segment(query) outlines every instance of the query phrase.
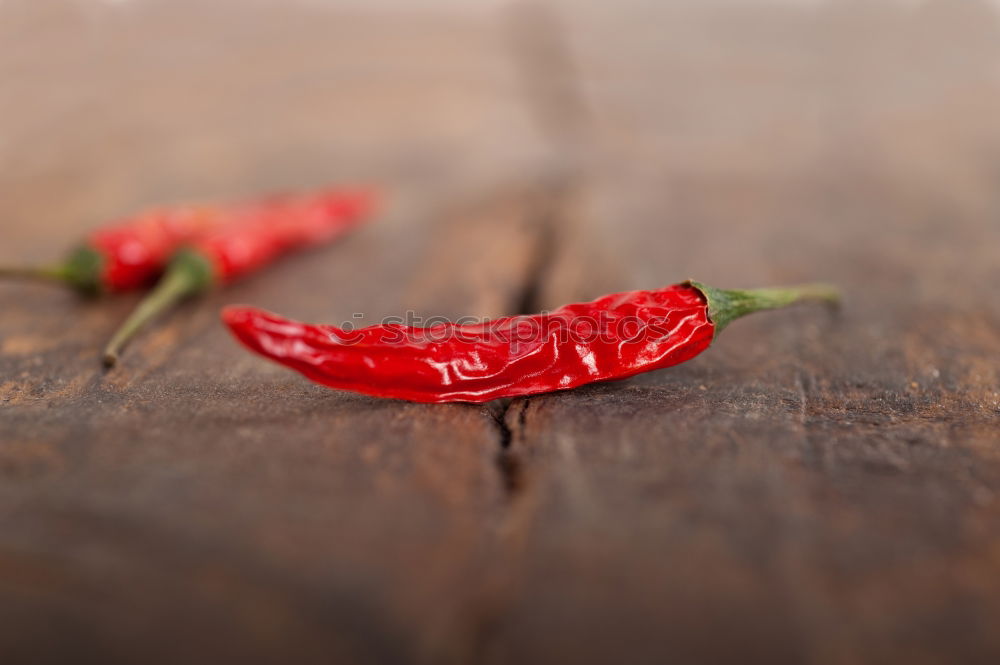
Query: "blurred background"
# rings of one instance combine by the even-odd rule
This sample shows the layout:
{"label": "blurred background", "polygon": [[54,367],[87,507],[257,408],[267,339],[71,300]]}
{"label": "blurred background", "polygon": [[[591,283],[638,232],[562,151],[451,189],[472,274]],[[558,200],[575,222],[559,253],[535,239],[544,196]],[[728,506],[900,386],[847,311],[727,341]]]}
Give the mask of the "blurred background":
{"label": "blurred background", "polygon": [[[440,192],[442,199],[570,167],[589,180],[587,236],[642,268],[626,270],[629,286],[665,281],[656,265],[671,265],[670,275],[721,271],[722,279],[760,280],[774,275],[726,275],[727,252],[756,248],[774,255],[815,247],[902,284],[912,276],[885,256],[907,249],[906,236],[867,241],[848,232],[905,214],[917,232],[976,234],[995,223],[977,218],[995,202],[1000,158],[1000,19],[991,0],[661,0],[508,2],[313,0],[5,0],[0,6],[0,182],[4,257],[45,258],[38,234],[66,234],[71,219],[81,230],[145,205],[180,200],[233,197],[344,180],[367,180]],[[667,212],[684,232],[686,246],[713,242],[713,219],[729,215],[730,242],[690,266],[690,253],[643,242],[650,228],[668,224]],[[954,212],[977,220],[963,231],[953,231],[946,218]],[[745,224],[747,218],[798,217],[797,224]],[[817,271],[784,254],[785,273]],[[953,256],[955,269],[984,256]],[[980,243],[961,245],[975,254]]]}

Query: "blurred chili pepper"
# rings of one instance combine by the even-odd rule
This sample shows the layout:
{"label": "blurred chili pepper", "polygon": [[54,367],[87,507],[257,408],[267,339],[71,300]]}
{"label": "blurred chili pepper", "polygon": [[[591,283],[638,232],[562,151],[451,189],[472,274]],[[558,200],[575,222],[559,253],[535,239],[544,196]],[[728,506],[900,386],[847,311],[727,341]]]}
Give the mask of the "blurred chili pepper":
{"label": "blurred chili pepper", "polygon": [[330,326],[301,324],[254,308],[230,306],[223,311],[223,320],[243,345],[329,387],[383,397],[398,398],[421,402],[480,402],[567,389],[593,382],[622,378],[684,362],[703,352],[731,320],[759,310],[777,308],[808,300],[837,303],[837,290],[824,285],[742,291],[717,289],[695,282],[687,282],[657,290],[613,294],[589,303],[567,305],[552,312],[535,316],[508,317],[492,322],[470,325],[445,324],[423,329],[390,324],[349,331]]}
{"label": "blurred chili pepper", "polygon": [[333,190],[310,195],[282,197],[234,211],[225,224],[199,237],[175,254],[158,286],[138,307],[112,338],[105,350],[104,363],[113,367],[125,343],[149,321],[182,299],[208,290],[216,285],[224,284],[264,266],[284,254],[296,249],[321,244],[334,239],[361,222],[374,206],[374,195],[368,191]]}
{"label": "blurred chili pepper", "polygon": [[16,277],[42,279],[64,283],[81,291],[90,293],[125,291],[145,287],[161,274],[168,260],[180,246],[221,223],[227,218],[228,210],[223,207],[199,206],[185,206],[151,210],[94,232],[60,264],[49,266],[17,268],[0,268],[0,277]]}

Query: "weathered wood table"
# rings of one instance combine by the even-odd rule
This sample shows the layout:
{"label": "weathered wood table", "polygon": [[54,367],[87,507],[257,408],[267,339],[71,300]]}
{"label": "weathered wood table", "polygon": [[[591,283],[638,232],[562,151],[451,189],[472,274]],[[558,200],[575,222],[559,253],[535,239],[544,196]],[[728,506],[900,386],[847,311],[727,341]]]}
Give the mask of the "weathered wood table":
{"label": "weathered wood table", "polygon": [[[137,297],[88,301],[49,286],[4,283],[0,293],[0,663],[130,663],[998,663],[1000,655],[1000,20],[981,2],[781,4],[563,2],[550,13],[443,2],[398,6],[309,2],[15,2],[0,2],[0,258],[5,263],[53,260],[87,229],[142,206],[179,200],[226,199],[342,181],[381,182],[391,199],[377,222],[335,246],[303,255],[173,312],[134,343],[118,369],[101,371],[98,350]],[[247,302],[305,320],[374,323],[389,315],[490,317],[691,277],[730,287],[831,279],[847,292],[840,316],[804,307],[735,323],[709,352],[686,365],[625,381],[491,405],[420,405],[329,391],[239,349],[217,320],[222,304]],[[548,187],[553,174],[570,174],[564,188]]]}

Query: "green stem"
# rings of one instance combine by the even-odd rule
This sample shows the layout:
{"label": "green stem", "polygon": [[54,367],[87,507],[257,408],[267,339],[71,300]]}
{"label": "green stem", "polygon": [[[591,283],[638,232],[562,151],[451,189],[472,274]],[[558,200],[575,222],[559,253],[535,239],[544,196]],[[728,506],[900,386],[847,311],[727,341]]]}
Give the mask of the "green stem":
{"label": "green stem", "polygon": [[214,280],[212,268],[209,261],[203,256],[192,251],[183,251],[175,257],[166,273],[151,293],[145,298],[116,332],[104,350],[103,361],[106,367],[113,367],[117,362],[125,345],[143,328],[152,320],[187,297],[195,295],[208,289]]}
{"label": "green stem", "polygon": [[767,288],[747,290],[731,290],[719,289],[694,281],[686,282],[700,291],[707,298],[709,318],[716,324],[716,334],[726,327],[731,321],[757,311],[781,308],[799,303],[808,302],[824,303],[830,306],[838,306],[841,299],[840,293],[836,287],[826,284],[810,284],[791,287]]}
{"label": "green stem", "polygon": [[72,252],[64,263],[58,265],[34,267],[0,267],[0,278],[30,279],[65,284],[75,288],[82,292],[93,294],[99,292],[102,286],[102,273],[104,262],[104,257],[100,250],[87,246],[82,246]]}
{"label": "green stem", "polygon": [[65,283],[69,281],[66,268],[63,266],[55,265],[56,266],[24,267],[20,267],[6,266],[0,267],[0,278],[5,279],[25,279],[54,282]]}

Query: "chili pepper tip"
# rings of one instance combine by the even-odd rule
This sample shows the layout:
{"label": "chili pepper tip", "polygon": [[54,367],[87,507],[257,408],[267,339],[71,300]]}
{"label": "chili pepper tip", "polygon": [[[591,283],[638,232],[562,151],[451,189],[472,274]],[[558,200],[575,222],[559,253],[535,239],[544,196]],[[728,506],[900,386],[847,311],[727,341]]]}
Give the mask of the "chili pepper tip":
{"label": "chili pepper tip", "polygon": [[109,369],[114,367],[117,363],[119,357],[116,352],[110,351],[112,352],[106,351],[105,352],[102,358],[102,362],[104,367]]}
{"label": "chili pepper tip", "polygon": [[248,306],[238,305],[227,305],[221,310],[220,315],[223,322],[227,324],[240,322],[247,319],[250,308]]}

